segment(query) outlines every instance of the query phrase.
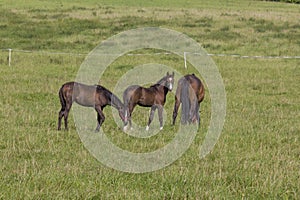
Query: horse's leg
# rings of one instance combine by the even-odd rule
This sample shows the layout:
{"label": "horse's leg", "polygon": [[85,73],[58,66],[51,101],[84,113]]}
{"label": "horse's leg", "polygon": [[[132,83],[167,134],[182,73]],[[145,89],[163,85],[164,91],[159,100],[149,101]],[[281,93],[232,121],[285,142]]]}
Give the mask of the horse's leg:
{"label": "horse's leg", "polygon": [[100,120],[100,127],[102,125],[105,120],[105,116],[103,112],[104,107],[101,107]]}
{"label": "horse's leg", "polygon": [[132,126],[132,120],[131,122],[132,113],[136,105],[136,104],[131,103],[130,105],[129,103],[129,114],[128,118],[129,126],[131,130],[133,129]]}
{"label": "horse's leg", "polygon": [[68,130],[68,117],[70,109],[71,109],[72,103],[68,102],[66,104],[66,108],[64,112],[64,118],[65,126],[65,130]]}
{"label": "horse's leg", "polygon": [[101,117],[97,111],[96,109],[97,115],[97,124],[96,131],[98,132],[100,128],[100,125]]}
{"label": "horse's leg", "polygon": [[100,106],[96,106],[95,109],[97,113],[97,121],[98,123],[95,131],[97,132],[99,131],[101,126],[105,120],[105,117]]}
{"label": "horse's leg", "polygon": [[124,124],[123,131],[127,131],[129,120],[129,110],[130,109],[126,108],[124,110]]}
{"label": "horse's leg", "polygon": [[63,90],[62,87],[59,91],[59,97],[61,105],[61,110],[59,111],[58,118],[58,130],[61,130],[61,124],[62,118],[64,115],[65,110],[66,106],[66,102],[63,94]]}
{"label": "horse's leg", "polygon": [[173,120],[172,125],[175,125],[176,117],[177,119],[178,109],[180,105],[180,95],[176,96],[178,95],[175,96],[175,101],[173,113]]}
{"label": "horse's leg", "polygon": [[164,129],[163,128],[163,105],[159,105],[158,108],[158,113],[160,125],[160,130]]}
{"label": "horse's leg", "polygon": [[123,131],[126,131],[128,126],[129,116],[129,110],[128,105],[124,107],[124,124]]}
{"label": "horse's leg", "polygon": [[182,82],[180,79],[178,82],[177,90],[176,88],[175,102],[173,112],[173,120],[172,124],[175,125],[175,122],[177,117],[178,111],[181,101],[181,96]]}
{"label": "horse's leg", "polygon": [[150,114],[147,126],[146,127],[146,131],[148,131],[149,130],[149,126],[152,121],[153,120],[155,111],[157,107],[154,105],[151,107]]}
{"label": "horse's leg", "polygon": [[133,106],[132,104],[128,104],[128,106],[129,107],[125,108],[125,112],[124,117],[125,115],[125,120],[124,124],[123,131],[127,131],[128,127],[129,126],[132,130],[131,121],[131,114],[133,110]]}
{"label": "horse's leg", "polygon": [[62,118],[64,115],[64,108],[62,107],[59,113],[58,122],[58,130],[61,130],[61,122]]}

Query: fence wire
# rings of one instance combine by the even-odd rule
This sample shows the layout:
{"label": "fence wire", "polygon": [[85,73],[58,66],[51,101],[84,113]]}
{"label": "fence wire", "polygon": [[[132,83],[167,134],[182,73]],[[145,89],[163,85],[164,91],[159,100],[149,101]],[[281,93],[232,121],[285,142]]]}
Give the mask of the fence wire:
{"label": "fence wire", "polygon": [[[204,56],[219,57],[229,57],[245,59],[300,59],[300,56],[288,56],[290,55],[282,56],[278,56],[258,55],[251,55],[231,54],[225,54],[219,53],[215,54],[211,53],[209,53],[205,55]],[[86,56],[90,53],[83,53],[63,52],[42,51],[27,50],[13,49],[8,48],[6,49],[0,49],[3,51],[7,51],[8,53],[8,64],[10,67],[12,60],[12,52],[29,53],[33,53],[51,55],[63,55],[82,56]],[[162,52],[160,53],[129,53],[124,55],[127,56],[137,56],[166,55],[170,55],[174,53]],[[204,55],[196,52],[184,52],[184,55],[183,55],[185,63],[186,63],[186,56],[189,54],[202,55],[202,56]]]}

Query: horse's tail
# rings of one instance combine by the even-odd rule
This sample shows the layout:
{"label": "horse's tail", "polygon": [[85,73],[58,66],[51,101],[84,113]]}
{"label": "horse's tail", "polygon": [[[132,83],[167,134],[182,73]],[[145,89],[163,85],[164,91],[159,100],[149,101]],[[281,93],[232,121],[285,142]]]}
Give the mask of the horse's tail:
{"label": "horse's tail", "polygon": [[181,93],[180,100],[181,98],[182,107],[181,118],[181,122],[182,124],[186,124],[187,123],[189,119],[190,105],[189,93],[189,89],[190,85],[188,81],[184,78],[182,82]]}
{"label": "horse's tail", "polygon": [[124,121],[126,125],[130,116],[129,108],[129,104],[133,94],[139,86],[135,85],[131,85],[133,86],[129,86],[124,92],[123,95],[124,111],[124,118],[125,120]]}
{"label": "horse's tail", "polygon": [[190,98],[191,104],[190,111],[189,122],[192,122],[193,123],[199,120],[198,117],[199,119],[199,105],[198,100],[196,96],[195,91],[191,89],[190,92]]}
{"label": "horse's tail", "polygon": [[59,96],[60,102],[62,107],[61,110],[65,110],[66,106],[66,101],[63,94],[64,85],[60,88],[59,92]]}

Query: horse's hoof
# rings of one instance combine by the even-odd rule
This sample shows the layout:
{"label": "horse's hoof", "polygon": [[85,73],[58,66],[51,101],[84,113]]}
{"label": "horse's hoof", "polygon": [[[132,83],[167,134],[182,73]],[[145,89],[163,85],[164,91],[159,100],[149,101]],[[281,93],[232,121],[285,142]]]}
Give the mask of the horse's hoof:
{"label": "horse's hoof", "polygon": [[146,131],[149,131],[149,126],[146,126]]}

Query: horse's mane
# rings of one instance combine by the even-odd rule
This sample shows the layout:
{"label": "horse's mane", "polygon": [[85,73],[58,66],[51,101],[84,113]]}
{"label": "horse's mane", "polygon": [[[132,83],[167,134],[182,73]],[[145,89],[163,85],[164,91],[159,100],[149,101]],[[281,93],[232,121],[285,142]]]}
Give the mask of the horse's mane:
{"label": "horse's mane", "polygon": [[151,87],[155,87],[161,85],[165,85],[162,83],[164,83],[169,75],[167,75],[162,78],[156,83],[150,86]]}
{"label": "horse's mane", "polygon": [[164,78],[166,77],[164,77],[161,79],[156,83],[152,85],[151,84],[149,88],[156,87],[162,85],[163,85],[163,81],[165,81]]}
{"label": "horse's mane", "polygon": [[168,76],[164,76],[164,77],[160,79],[157,83],[158,84],[160,84],[164,81],[166,81],[166,77]]}
{"label": "horse's mane", "polygon": [[123,106],[123,104],[119,98],[109,90],[106,88],[100,85],[97,85],[97,89],[101,90],[105,92],[105,94],[110,101],[111,101],[111,105],[117,108],[118,109],[122,108]]}

